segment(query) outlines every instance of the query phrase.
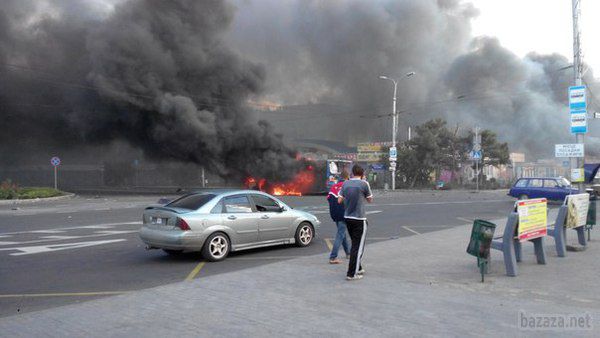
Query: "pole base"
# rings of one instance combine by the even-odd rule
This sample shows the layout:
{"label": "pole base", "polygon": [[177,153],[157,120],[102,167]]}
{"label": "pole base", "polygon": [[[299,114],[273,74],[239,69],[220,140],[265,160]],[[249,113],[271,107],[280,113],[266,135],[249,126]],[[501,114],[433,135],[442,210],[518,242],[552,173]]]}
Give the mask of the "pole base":
{"label": "pole base", "polygon": [[567,245],[566,248],[567,251],[576,252],[581,252],[586,250],[586,248],[585,246],[573,245]]}

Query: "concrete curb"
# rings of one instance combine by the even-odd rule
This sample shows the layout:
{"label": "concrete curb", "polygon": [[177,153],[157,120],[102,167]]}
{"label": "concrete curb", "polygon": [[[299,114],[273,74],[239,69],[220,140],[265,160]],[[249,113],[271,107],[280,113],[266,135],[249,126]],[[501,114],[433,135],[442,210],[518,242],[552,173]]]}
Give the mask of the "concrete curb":
{"label": "concrete curb", "polygon": [[5,205],[11,205],[30,204],[44,201],[54,201],[73,198],[76,195],[73,193],[68,193],[68,194],[60,196],[45,198],[24,199],[6,200],[0,200],[0,206]]}

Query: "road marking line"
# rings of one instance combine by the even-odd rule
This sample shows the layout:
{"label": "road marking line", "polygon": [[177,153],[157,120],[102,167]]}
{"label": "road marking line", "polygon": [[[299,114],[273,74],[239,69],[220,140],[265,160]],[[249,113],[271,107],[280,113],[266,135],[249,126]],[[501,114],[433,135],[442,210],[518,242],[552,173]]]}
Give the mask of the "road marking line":
{"label": "road marking line", "polygon": [[471,219],[462,217],[455,217],[459,220],[464,221],[470,223],[471,223],[475,220]]}
{"label": "road marking line", "polygon": [[34,254],[57,251],[80,248],[88,247],[92,246],[110,244],[118,242],[126,241],[126,239],[117,239],[113,240],[93,241],[73,243],[59,244],[55,244],[44,246],[30,246],[22,247],[0,248],[0,251],[18,251],[20,252],[8,254],[12,256],[17,256]]}
{"label": "road marking line", "polygon": [[322,211],[314,211],[310,210],[312,211],[305,211],[307,212],[314,215],[319,214],[324,214],[330,212],[326,210]]}
{"label": "road marking line", "polygon": [[380,210],[374,210],[372,211],[367,211],[366,213],[367,215],[371,214],[375,214],[383,212]]}
{"label": "road marking line", "polygon": [[203,261],[199,263],[196,266],[189,274],[185,279],[185,281],[189,281],[193,280],[196,276],[201,270],[204,266],[206,262]]}
{"label": "road marking line", "polygon": [[459,201],[437,202],[428,202],[406,203],[400,203],[378,204],[368,204],[365,206],[369,207],[390,206],[408,206],[431,205],[437,205],[460,204],[484,203],[510,202],[509,200],[474,200],[470,201]]}
{"label": "road marking line", "polygon": [[418,235],[422,234],[406,226],[402,226],[403,229],[404,227],[404,229],[409,231],[417,235]]}
{"label": "road marking line", "polygon": [[127,293],[127,291],[106,291],[102,292],[86,292],[64,293],[51,293],[29,294],[3,294],[5,295],[0,294],[0,298],[20,298],[43,297],[60,297],[83,296],[91,296],[114,295],[118,295]]}
{"label": "road marking line", "polygon": [[[134,221],[132,222],[127,222],[109,223],[92,225],[82,226],[78,226],[66,227],[49,229],[43,230],[46,231],[50,230],[52,231],[61,230],[84,229],[104,229],[113,228],[113,226],[122,225],[142,225],[142,222],[138,221]],[[3,235],[26,234],[34,232],[34,233],[41,230],[34,230],[32,231],[23,231],[3,233],[1,234]]]}
{"label": "road marking line", "polygon": [[333,249],[333,245],[331,241],[331,239],[327,238],[325,238],[325,240],[326,244],[330,251],[331,250]]}
{"label": "road marking line", "polygon": [[235,260],[279,260],[292,259],[300,257],[301,256],[260,256],[258,257],[231,257],[227,258],[228,261]]}
{"label": "road marking line", "polygon": [[[54,242],[54,241],[71,240],[89,238],[103,237],[106,236],[119,235],[131,233],[136,233],[140,230],[132,230],[130,231],[99,231],[94,233],[90,235],[74,236],[47,236],[39,237],[43,239],[20,242],[0,242],[0,246],[13,245],[21,245],[37,243]],[[6,243],[11,243],[7,245]]]}

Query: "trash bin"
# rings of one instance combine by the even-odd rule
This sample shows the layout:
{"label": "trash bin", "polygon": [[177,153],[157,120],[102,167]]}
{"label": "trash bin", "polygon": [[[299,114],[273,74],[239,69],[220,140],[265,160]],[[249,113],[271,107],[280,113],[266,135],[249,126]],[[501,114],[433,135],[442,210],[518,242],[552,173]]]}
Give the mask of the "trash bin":
{"label": "trash bin", "polygon": [[488,259],[490,254],[490,249],[496,226],[495,224],[484,220],[474,220],[470,241],[467,248],[467,253],[477,257],[483,283],[484,280],[484,275],[487,270]]}

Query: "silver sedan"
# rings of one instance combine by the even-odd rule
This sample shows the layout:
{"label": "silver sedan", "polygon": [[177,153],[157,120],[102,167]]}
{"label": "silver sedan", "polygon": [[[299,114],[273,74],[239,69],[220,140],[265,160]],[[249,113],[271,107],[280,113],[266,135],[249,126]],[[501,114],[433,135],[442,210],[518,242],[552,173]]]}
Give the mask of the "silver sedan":
{"label": "silver sedan", "polygon": [[148,249],[161,249],[170,254],[178,254],[183,252],[198,251],[209,261],[219,261],[225,259],[229,252],[261,247],[285,244],[295,244],[302,247],[310,244],[315,236],[315,231],[321,222],[313,215],[303,211],[293,209],[273,196],[262,192],[250,190],[237,190],[224,192],[204,192],[185,195],[163,206],[151,206],[146,208],[143,214],[143,225],[139,234]]}

